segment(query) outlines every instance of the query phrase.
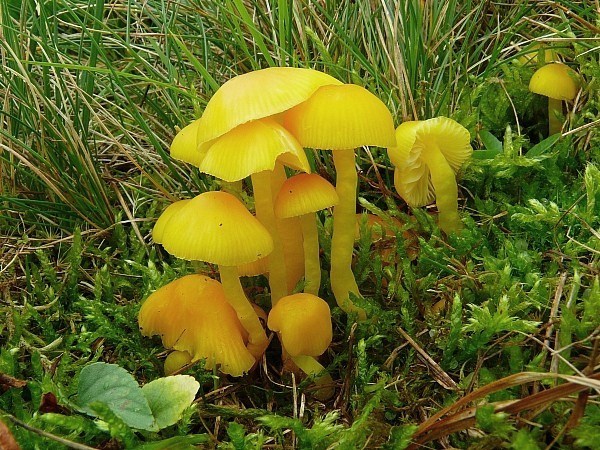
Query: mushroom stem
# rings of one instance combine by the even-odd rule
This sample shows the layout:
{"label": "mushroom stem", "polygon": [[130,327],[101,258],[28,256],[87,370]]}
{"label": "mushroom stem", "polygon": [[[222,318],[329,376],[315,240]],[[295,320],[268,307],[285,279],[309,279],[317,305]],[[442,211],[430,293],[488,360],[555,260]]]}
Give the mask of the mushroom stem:
{"label": "mushroom stem", "polygon": [[[304,258],[302,238],[302,231],[300,221],[296,218],[281,219],[276,218],[277,226],[280,238],[283,242],[283,248],[286,267],[287,287],[288,294],[293,291],[297,284],[304,275]],[[276,162],[275,167],[271,175],[273,193],[277,194],[287,178],[284,167],[281,163]]]}
{"label": "mushroom stem", "polygon": [[333,293],[339,306],[347,313],[353,312],[358,314],[359,320],[366,320],[366,314],[364,310],[354,305],[349,296],[350,292],[360,296],[358,287],[351,267],[354,242],[356,215],[356,202],[358,178],[355,168],[354,150],[333,150],[333,156],[335,168],[337,174],[336,183],[336,190],[339,197],[339,202],[333,209],[333,234],[331,244],[331,269],[330,280]]}
{"label": "mushroom stem", "polygon": [[453,170],[439,148],[436,144],[432,144],[427,147],[427,151],[421,153],[422,158],[429,168],[432,182],[435,192],[436,204],[439,212],[438,219],[439,226],[446,234],[460,230],[461,224],[458,212],[458,190],[455,175]]}
{"label": "mushroom stem", "polygon": [[549,127],[549,136],[561,132],[563,124],[560,118],[562,114],[562,100],[548,98],[548,105]]}
{"label": "mushroom stem", "polygon": [[226,266],[219,266],[221,282],[228,302],[233,307],[242,326],[249,333],[247,347],[249,352],[258,360],[260,359],[265,350],[268,345],[268,340],[266,334],[252,305],[246,296],[241,285],[236,267]]}
{"label": "mushroom stem", "polygon": [[330,374],[326,371],[325,367],[318,362],[314,357],[300,355],[291,357],[292,361],[305,373],[309,376],[314,376],[314,384],[319,387],[314,393],[315,397],[320,400],[326,400],[333,396],[334,392],[334,383]]}
{"label": "mushroom stem", "polygon": [[316,223],[316,213],[301,215],[300,219],[302,227],[305,264],[305,285],[304,292],[309,294],[318,295],[321,281],[321,273],[319,253],[318,231]]}
{"label": "mushroom stem", "polygon": [[286,268],[282,241],[278,232],[276,220],[273,208],[273,193],[271,187],[271,180],[270,171],[263,171],[251,175],[257,217],[269,232],[273,240],[274,249],[268,257],[269,279],[269,284],[271,292],[271,300],[273,306],[281,298],[288,295]]}

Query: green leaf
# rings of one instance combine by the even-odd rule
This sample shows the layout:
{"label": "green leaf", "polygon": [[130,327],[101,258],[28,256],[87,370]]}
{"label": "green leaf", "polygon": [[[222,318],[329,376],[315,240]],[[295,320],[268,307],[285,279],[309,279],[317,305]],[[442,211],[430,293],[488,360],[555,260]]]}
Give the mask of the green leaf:
{"label": "green leaf", "polygon": [[84,367],[80,374],[79,380],[77,402],[81,409],[90,415],[97,416],[97,408],[92,407],[92,403],[101,403],[105,405],[128,426],[139,429],[151,429],[154,423],[154,419],[149,404],[133,376],[124,369],[116,365],[99,362]]}
{"label": "green leaf", "polygon": [[533,157],[544,155],[549,149],[555,145],[557,141],[561,138],[561,133],[556,134],[552,135],[535,145],[526,153],[526,157],[530,158]]}
{"label": "green leaf", "polygon": [[149,429],[153,431],[157,431],[174,424],[180,419],[183,413],[192,403],[198,390],[200,385],[193,377],[186,375],[176,375],[157,379],[143,386],[141,390],[146,399],[154,418],[154,424]]}
{"label": "green leaf", "polygon": [[487,151],[495,155],[501,153],[503,150],[503,146],[502,142],[493,135],[493,134],[486,130],[482,130],[479,132],[479,136]]}

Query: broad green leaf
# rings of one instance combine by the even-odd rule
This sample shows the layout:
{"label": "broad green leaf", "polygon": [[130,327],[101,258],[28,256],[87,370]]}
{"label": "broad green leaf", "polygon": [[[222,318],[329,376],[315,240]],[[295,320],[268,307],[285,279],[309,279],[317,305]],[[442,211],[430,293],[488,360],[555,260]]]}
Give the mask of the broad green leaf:
{"label": "broad green leaf", "polygon": [[157,379],[149,383],[142,387],[142,392],[146,399],[149,405],[155,420],[153,426],[147,429],[156,431],[174,424],[180,419],[185,409],[191,405],[199,388],[199,384],[193,377],[186,375],[176,375]]}
{"label": "broad green leaf", "polygon": [[555,145],[557,141],[561,138],[561,133],[556,134],[552,135],[535,145],[530,149],[526,152],[526,157],[530,158],[538,156],[543,155],[553,146]]}
{"label": "broad green leaf", "polygon": [[479,136],[487,151],[493,154],[500,154],[503,150],[503,146],[502,142],[493,135],[493,134],[486,130],[482,130],[479,132]]}
{"label": "broad green leaf", "polygon": [[78,390],[77,404],[90,415],[97,416],[97,412],[91,405],[95,403],[101,403],[105,405],[128,426],[139,429],[149,429],[153,426],[154,420],[149,404],[135,379],[124,369],[116,365],[99,362],[84,367],[80,374]]}

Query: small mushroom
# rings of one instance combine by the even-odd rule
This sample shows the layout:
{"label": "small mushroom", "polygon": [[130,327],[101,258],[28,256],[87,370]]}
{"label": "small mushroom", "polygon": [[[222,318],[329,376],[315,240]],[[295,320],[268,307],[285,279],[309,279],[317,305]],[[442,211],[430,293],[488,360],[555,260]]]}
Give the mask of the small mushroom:
{"label": "small mushroom", "polygon": [[283,297],[271,310],[268,317],[268,327],[273,331],[277,332],[283,348],[298,367],[309,376],[316,376],[314,381],[319,388],[314,396],[324,401],[333,395],[333,380],[326,370],[316,359],[326,351],[332,340],[332,326],[329,306],[325,301],[314,295],[306,293],[300,293]]}
{"label": "small mushroom", "polygon": [[438,219],[439,226],[446,234],[457,230],[462,226],[458,214],[458,189],[455,175],[472,153],[469,131],[454,120],[444,117],[440,117],[427,120],[406,122],[396,128],[397,147],[387,149],[390,159],[396,167],[394,177],[396,190],[411,207],[424,206],[435,199],[439,214]]}
{"label": "small mushroom", "polygon": [[287,179],[282,186],[277,196],[274,204],[275,214],[278,218],[283,219],[297,217],[301,220],[305,263],[305,292],[316,295],[319,293],[321,275],[318,233],[316,222],[316,211],[331,207],[337,204],[339,199],[335,189],[327,180],[316,174],[305,174],[296,175]]}
{"label": "small mushroom", "polygon": [[257,315],[245,294],[240,283],[237,266],[255,261],[269,254],[273,249],[273,241],[267,230],[246,208],[237,198],[226,192],[214,191],[200,194],[185,205],[166,223],[163,232],[162,244],[166,251],[175,256],[183,259],[204,261],[218,265],[223,286],[227,299],[235,310],[240,321],[249,334],[248,349],[258,359],[267,347],[268,341]]}
{"label": "small mushroom", "polygon": [[[248,335],[242,326],[234,309],[228,304],[222,284],[206,276],[196,274],[182,277],[162,287],[149,296],[143,304],[138,315],[138,320],[143,336],[160,335],[164,346],[179,352],[187,352],[190,357],[189,361],[206,360],[206,368],[211,369],[218,365],[223,373],[239,376],[248,371],[255,364],[255,357],[247,350],[245,342]],[[183,367],[181,357],[186,355],[176,353],[171,360],[165,363],[167,371]]]}
{"label": "small mushroom", "polygon": [[355,166],[355,148],[367,145],[386,147],[396,146],[392,116],[385,104],[374,95],[360,86],[347,84],[322,86],[306,101],[284,113],[284,125],[297,139],[303,147],[333,151],[333,158],[336,171],[336,188],[339,198],[339,203],[334,209],[333,215],[334,221],[331,248],[331,286],[338,304],[345,312],[356,312],[360,320],[367,318],[364,310],[355,306],[350,299],[350,293],[361,295],[351,268],[354,238],[358,177]]}
{"label": "small mushroom", "polygon": [[563,125],[560,119],[562,115],[562,101],[574,99],[579,88],[579,79],[575,71],[561,63],[551,63],[542,67],[535,72],[530,81],[529,86],[529,91],[548,97],[549,135],[560,133]]}

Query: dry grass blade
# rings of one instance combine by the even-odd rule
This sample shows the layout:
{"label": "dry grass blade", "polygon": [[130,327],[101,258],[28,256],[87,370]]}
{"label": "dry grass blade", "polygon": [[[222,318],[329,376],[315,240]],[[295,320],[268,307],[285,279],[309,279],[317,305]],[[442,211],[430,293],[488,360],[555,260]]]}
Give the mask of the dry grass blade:
{"label": "dry grass blade", "polygon": [[420,345],[405,332],[402,328],[398,327],[398,331],[410,344],[417,352],[420,358],[430,369],[433,377],[439,385],[448,390],[457,390],[457,385],[453,379],[438,365]]}
{"label": "dry grass blade", "polygon": [[[600,373],[587,377],[582,377],[545,373],[529,373],[525,372],[507,377],[492,383],[473,392],[462,399],[444,409],[423,423],[417,430],[413,436],[414,442],[407,449],[416,449],[425,443],[474,426],[476,422],[475,415],[477,408],[473,407],[464,410],[459,410],[465,405],[475,400],[480,399],[494,392],[527,383],[550,378],[559,378],[569,381],[565,384],[533,394],[519,400],[493,404],[496,412],[503,412],[509,414],[517,414],[560,399],[587,389],[600,389]],[[447,416],[450,412],[459,411],[451,415]]]}

